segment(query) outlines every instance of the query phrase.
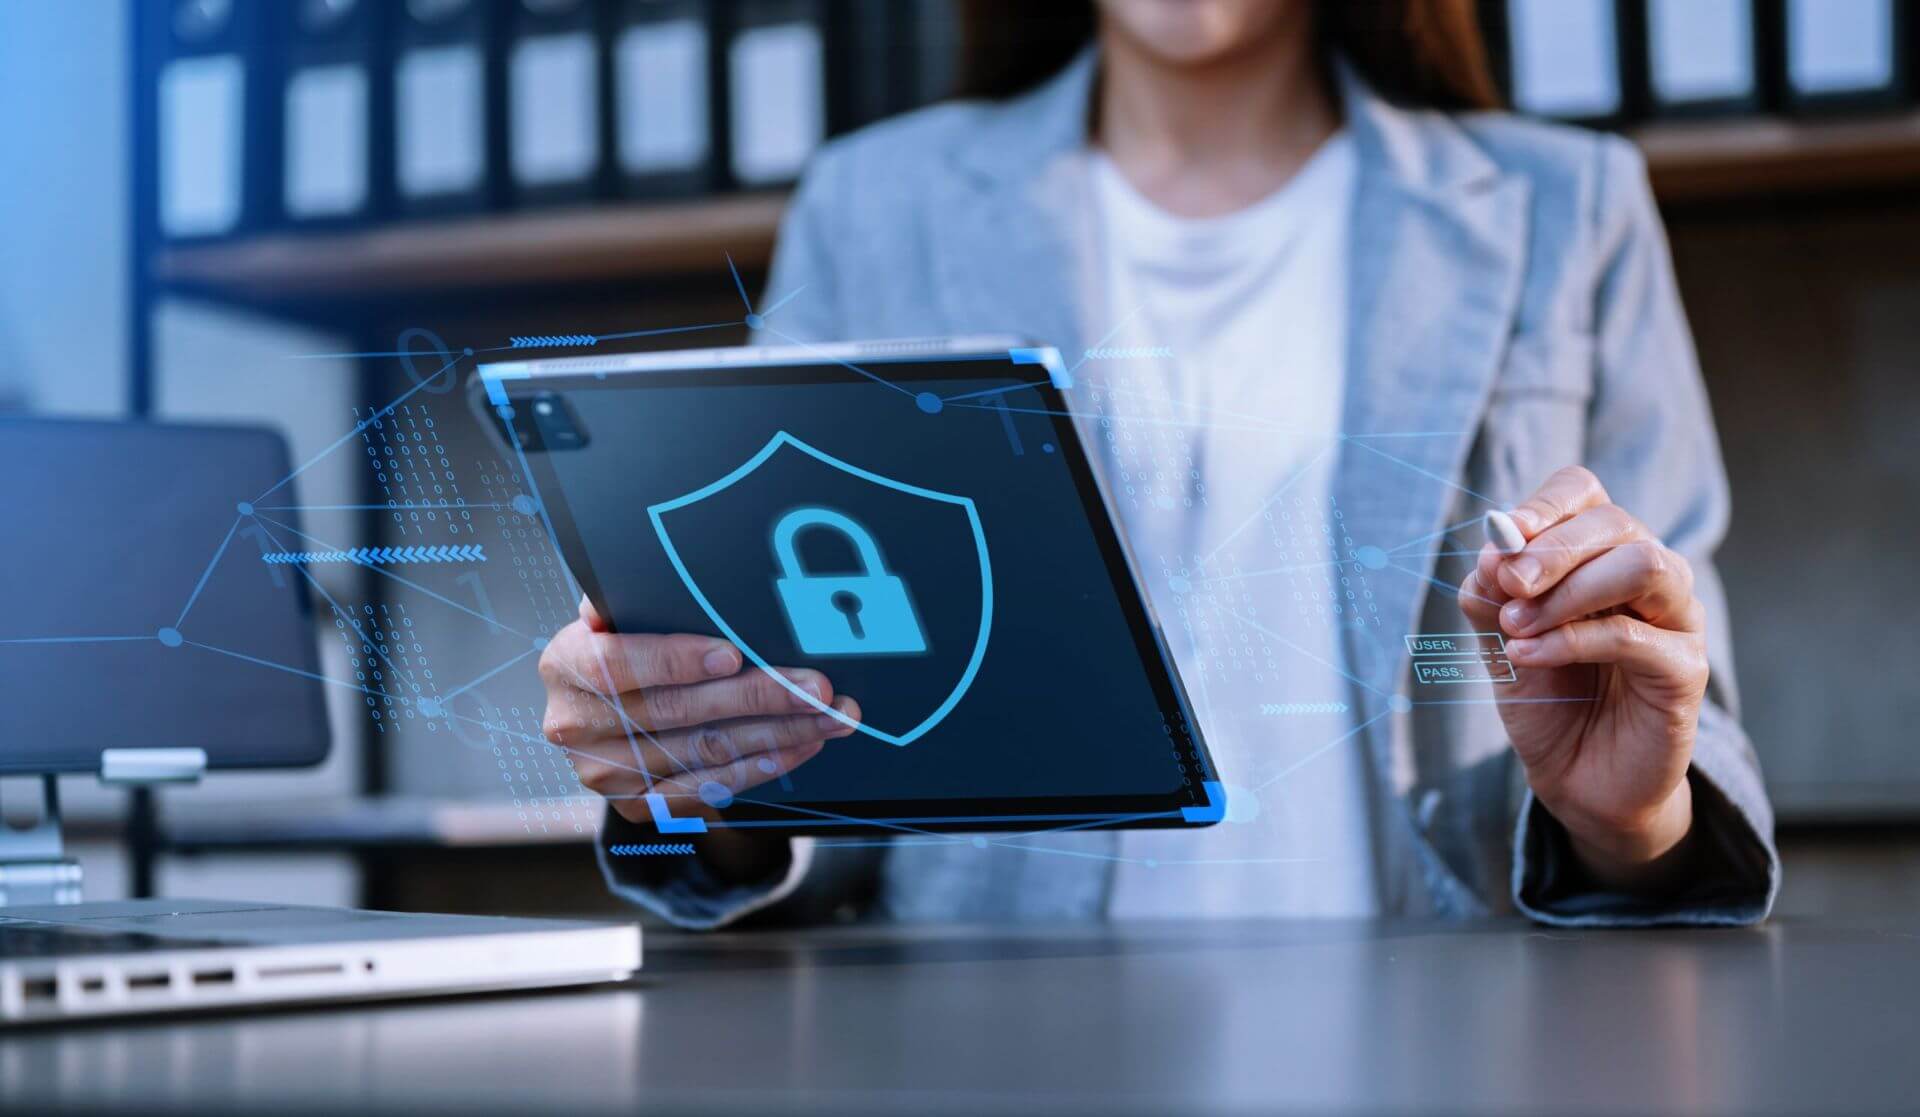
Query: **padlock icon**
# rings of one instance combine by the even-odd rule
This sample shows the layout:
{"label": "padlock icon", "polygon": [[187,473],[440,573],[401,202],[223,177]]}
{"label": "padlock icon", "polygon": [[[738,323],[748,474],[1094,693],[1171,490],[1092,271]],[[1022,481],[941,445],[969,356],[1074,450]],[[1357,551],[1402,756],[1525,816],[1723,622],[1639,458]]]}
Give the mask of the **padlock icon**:
{"label": "padlock icon", "polygon": [[[813,506],[794,509],[780,519],[773,530],[772,545],[782,575],[775,583],[796,643],[809,656],[920,655],[928,650],[925,635],[902,579],[887,572],[877,542],[864,526],[839,511]],[[853,544],[864,572],[856,575],[809,575],[803,570],[796,543],[800,530],[820,526],[840,532]]]}

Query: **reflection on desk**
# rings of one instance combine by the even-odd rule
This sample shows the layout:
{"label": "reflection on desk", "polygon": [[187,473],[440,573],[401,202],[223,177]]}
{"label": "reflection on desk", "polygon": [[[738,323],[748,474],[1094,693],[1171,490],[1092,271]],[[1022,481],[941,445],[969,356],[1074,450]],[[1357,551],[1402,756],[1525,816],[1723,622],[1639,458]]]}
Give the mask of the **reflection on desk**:
{"label": "reflection on desk", "polygon": [[1782,924],[1749,931],[1572,932],[1505,923],[1454,926],[1324,923],[1155,925],[1075,929],[854,929],[776,935],[652,936],[645,977],[625,988],[10,1034],[0,1046],[0,1107],[11,1109],[315,1110],[381,1114],[429,1108],[484,1112],[1131,1112],[1878,1112],[1911,1108],[1920,1095],[1920,928]]}

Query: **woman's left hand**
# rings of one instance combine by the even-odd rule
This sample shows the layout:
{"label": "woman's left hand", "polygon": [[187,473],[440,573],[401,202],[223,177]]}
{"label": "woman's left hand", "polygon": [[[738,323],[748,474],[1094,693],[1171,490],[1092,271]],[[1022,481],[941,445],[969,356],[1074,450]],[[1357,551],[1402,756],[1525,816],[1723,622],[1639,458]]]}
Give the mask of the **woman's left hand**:
{"label": "woman's left hand", "polygon": [[1477,630],[1502,632],[1518,681],[1497,688],[1501,716],[1537,799],[1566,827],[1577,855],[1600,881],[1620,888],[1653,885],[1675,861],[1694,818],[1688,771],[1708,675],[1704,607],[1694,596],[1691,566],[1627,512],[1613,504],[1598,479],[1587,469],[1568,466],[1510,513],[1529,543],[1510,557],[1487,545],[1460,590],[1460,607]]}

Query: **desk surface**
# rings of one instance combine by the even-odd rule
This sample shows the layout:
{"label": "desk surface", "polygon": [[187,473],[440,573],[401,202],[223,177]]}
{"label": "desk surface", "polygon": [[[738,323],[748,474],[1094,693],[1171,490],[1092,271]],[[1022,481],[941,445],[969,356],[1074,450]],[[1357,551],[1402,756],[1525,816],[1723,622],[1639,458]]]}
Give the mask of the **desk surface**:
{"label": "desk surface", "polygon": [[782,935],[651,936],[645,978],[620,988],[21,1032],[0,1036],[0,1109],[235,1110],[533,1112],[1278,1112],[1883,1112],[1920,1106],[1920,927],[1788,924],[1747,931],[1570,932],[1500,923],[1449,927],[1395,924],[1150,925],[1083,930],[853,929]]}

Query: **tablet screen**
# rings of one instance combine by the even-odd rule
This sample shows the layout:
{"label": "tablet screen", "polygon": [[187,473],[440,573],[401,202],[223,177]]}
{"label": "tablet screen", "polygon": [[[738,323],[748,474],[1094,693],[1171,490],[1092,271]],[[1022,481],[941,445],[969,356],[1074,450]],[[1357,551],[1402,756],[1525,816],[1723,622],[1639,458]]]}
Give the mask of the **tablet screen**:
{"label": "tablet screen", "polygon": [[[831,831],[886,822],[955,830],[1027,825],[1044,820],[1172,826],[1208,820],[1210,766],[1051,375],[1000,351],[835,361],[779,349],[723,366],[651,357],[529,362],[481,369],[495,400],[515,412],[500,432],[523,452],[557,542],[584,591],[621,632],[700,632],[732,638],[755,665],[817,668],[862,705],[862,727],[781,779],[739,793],[721,824]],[[660,787],[669,799],[693,789]]]}

